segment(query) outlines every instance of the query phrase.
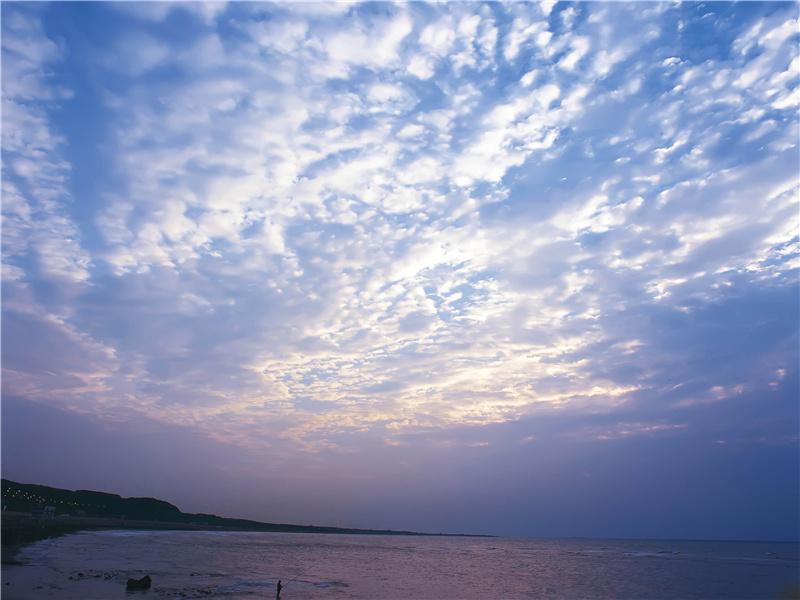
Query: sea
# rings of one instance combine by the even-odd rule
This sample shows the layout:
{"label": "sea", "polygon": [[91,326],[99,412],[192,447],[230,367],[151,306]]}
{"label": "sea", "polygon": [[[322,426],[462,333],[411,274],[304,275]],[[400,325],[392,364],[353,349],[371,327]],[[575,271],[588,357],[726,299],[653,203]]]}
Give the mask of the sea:
{"label": "sea", "polygon": [[[797,598],[800,580],[800,546],[796,543],[658,540],[562,539],[219,532],[189,531],[99,531],[74,534],[37,543],[24,549],[18,557],[22,565],[2,565],[2,600],[66,599],[71,600],[188,600],[248,600],[276,598],[278,580],[283,586],[281,600],[398,599],[460,600],[483,599],[728,599],[751,600]],[[148,591],[126,592],[126,580],[150,575],[153,585]]]}

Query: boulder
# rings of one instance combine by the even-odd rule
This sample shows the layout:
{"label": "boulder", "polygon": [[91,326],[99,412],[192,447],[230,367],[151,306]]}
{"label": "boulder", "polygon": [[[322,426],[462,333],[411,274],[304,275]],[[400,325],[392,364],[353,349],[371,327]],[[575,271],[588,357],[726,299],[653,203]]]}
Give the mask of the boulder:
{"label": "boulder", "polygon": [[127,579],[126,591],[141,590],[145,590],[151,588],[152,581],[149,575],[146,575],[140,579]]}

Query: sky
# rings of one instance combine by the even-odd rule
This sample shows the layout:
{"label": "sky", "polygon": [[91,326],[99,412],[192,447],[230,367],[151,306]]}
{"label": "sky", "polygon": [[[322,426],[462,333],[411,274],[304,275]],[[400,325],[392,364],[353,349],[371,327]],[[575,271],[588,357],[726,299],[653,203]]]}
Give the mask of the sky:
{"label": "sky", "polygon": [[551,3],[300,3],[2,2],[2,476],[13,481],[161,498],[189,511],[283,523],[514,536],[797,540],[800,536],[799,233],[799,59],[798,3]]}

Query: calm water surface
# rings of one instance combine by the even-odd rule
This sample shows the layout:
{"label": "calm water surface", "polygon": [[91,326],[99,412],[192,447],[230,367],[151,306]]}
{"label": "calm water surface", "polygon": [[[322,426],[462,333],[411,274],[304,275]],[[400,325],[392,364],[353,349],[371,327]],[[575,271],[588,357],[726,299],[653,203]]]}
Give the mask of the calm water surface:
{"label": "calm water surface", "polygon": [[[588,598],[629,599],[777,599],[798,583],[800,546],[787,543],[430,537],[211,532],[158,532],[106,531],[73,535],[36,544],[25,551],[22,557],[35,567],[10,567],[45,573],[35,590],[25,589],[25,585],[4,586],[2,598],[80,598],[84,600],[122,598],[129,600],[170,599],[250,600],[274,598],[278,578],[288,585],[281,594],[282,600],[323,599],[530,599],[570,600]],[[153,587],[147,592],[126,593],[125,584],[128,577],[140,577],[146,573],[153,578]]]}

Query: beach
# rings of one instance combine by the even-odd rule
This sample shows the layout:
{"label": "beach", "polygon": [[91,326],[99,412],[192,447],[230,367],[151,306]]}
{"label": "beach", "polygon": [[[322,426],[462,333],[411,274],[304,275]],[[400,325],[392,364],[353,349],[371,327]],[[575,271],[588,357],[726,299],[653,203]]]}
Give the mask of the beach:
{"label": "beach", "polygon": [[3,511],[0,523],[0,547],[2,551],[2,568],[0,572],[0,598],[53,598],[53,593],[66,600],[83,600],[87,597],[99,598],[114,597],[125,582],[107,572],[78,571],[71,581],[80,581],[80,586],[75,586],[71,589],[64,589],[58,585],[59,577],[48,567],[38,560],[40,550],[47,547],[49,540],[81,532],[112,530],[117,531],[227,531],[232,529],[207,525],[129,520],[114,518],[69,516],[60,516],[48,519],[32,519],[29,512]]}
{"label": "beach", "polygon": [[70,516],[59,516],[48,519],[32,519],[28,512],[3,511],[0,520],[0,546],[2,550],[2,564],[18,564],[17,556],[22,549],[38,541],[84,531],[117,530],[140,530],[157,531],[161,530],[180,531],[238,531],[234,528],[195,524],[135,520],[114,518]]}
{"label": "beach", "polygon": [[444,538],[413,536],[339,535],[249,532],[101,530],[42,540],[22,550],[18,564],[3,565],[2,594],[3,600],[105,600],[131,598],[125,587],[127,579],[151,575],[153,584],[146,596],[161,599],[249,600],[274,597],[278,580],[287,585],[281,596],[286,600],[397,600],[411,598],[422,600],[469,600],[481,598],[571,600],[601,598],[623,600],[711,600],[715,599],[774,600],[797,599],[798,545],[793,543],[701,541],[499,538]]}
{"label": "beach", "polygon": [[83,530],[100,530],[115,529],[178,530],[237,531],[237,528],[198,524],[97,517],[59,516],[49,519],[32,520],[29,513],[4,511],[0,523],[2,530],[2,545],[22,543],[23,544]]}

